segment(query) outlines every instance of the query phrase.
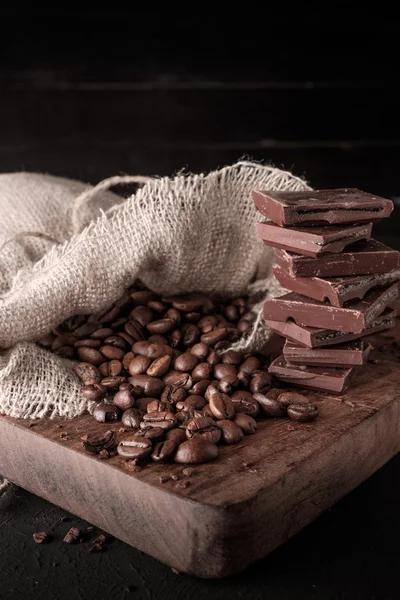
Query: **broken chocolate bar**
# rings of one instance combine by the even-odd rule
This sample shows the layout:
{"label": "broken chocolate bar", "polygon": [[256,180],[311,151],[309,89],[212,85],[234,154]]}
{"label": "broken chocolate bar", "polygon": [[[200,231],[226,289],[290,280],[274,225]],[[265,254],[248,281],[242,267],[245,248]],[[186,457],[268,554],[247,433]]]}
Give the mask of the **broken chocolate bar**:
{"label": "broken chocolate bar", "polygon": [[306,326],[321,327],[354,333],[359,333],[373,322],[398,295],[398,283],[386,287],[370,291],[362,300],[353,301],[342,307],[337,307],[319,302],[293,292],[277,298],[268,299],[264,304],[263,315],[265,320],[282,321],[294,320],[298,325]]}
{"label": "broken chocolate bar", "polygon": [[283,228],[271,222],[266,223],[257,223],[256,230],[259,237],[263,240],[266,245],[311,257],[316,258],[326,253],[339,253],[348,245],[364,239],[365,240],[370,240],[372,228],[372,223],[359,225],[343,226],[310,227],[292,228]]}
{"label": "broken chocolate bar", "polygon": [[312,348],[334,345],[390,329],[395,326],[396,310],[386,309],[384,313],[376,318],[374,322],[368,327],[361,332],[356,334],[348,332],[338,331],[324,328],[308,327],[302,327],[291,321],[286,322],[267,320],[266,324],[270,327],[272,331],[284,337],[302,345]]}
{"label": "broken chocolate bar", "polygon": [[291,365],[298,365],[321,366],[342,367],[346,368],[364,365],[368,359],[368,356],[371,348],[370,344],[361,340],[357,340],[340,344],[327,348],[307,348],[303,346],[286,341],[283,349],[283,354],[287,363]]}
{"label": "broken chocolate bar", "polygon": [[327,190],[288,192],[253,191],[253,199],[256,207],[259,212],[280,226],[291,226],[302,223],[311,225],[345,223],[371,222],[378,221],[390,215],[393,209],[393,202],[389,200],[355,189],[335,189]]}
{"label": "broken chocolate bar", "polygon": [[322,302],[330,302],[333,306],[342,307],[346,302],[356,299],[362,299],[369,290],[390,284],[400,280],[400,268],[397,268],[387,273],[376,273],[371,275],[367,275],[329,278],[325,279],[317,277],[293,277],[276,264],[273,268],[274,275],[283,287],[291,291],[313,298]]}
{"label": "broken chocolate bar", "polygon": [[340,254],[328,254],[318,258],[311,258],[294,254],[282,249],[275,249],[275,260],[278,265],[293,277],[330,277],[384,273],[391,271],[399,266],[399,252],[394,250],[375,240],[371,239],[370,241],[360,241],[353,244]]}
{"label": "broken chocolate bar", "polygon": [[288,365],[283,355],[272,361],[268,371],[280,380],[298,386],[306,388],[321,390],[333,393],[341,393],[348,385],[350,381],[350,377],[354,369],[350,368],[345,369],[309,366]]}

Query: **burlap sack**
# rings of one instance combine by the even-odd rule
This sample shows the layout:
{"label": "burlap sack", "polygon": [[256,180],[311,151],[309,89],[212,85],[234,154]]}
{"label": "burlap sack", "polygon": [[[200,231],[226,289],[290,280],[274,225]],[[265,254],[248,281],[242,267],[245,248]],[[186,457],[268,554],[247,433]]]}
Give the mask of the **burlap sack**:
{"label": "burlap sack", "polygon": [[[304,181],[278,169],[251,163],[242,162],[205,175],[185,175],[151,180],[121,204],[109,208],[118,198],[106,196],[104,190],[120,179],[114,178],[76,197],[82,190],[83,184],[31,174],[5,175],[0,178],[0,207],[2,222],[6,221],[7,235],[14,235],[21,230],[42,232],[62,242],[103,207],[104,212],[84,229],[59,245],[53,245],[41,259],[32,264],[50,242],[31,240],[31,255],[16,242],[0,251],[0,267],[3,272],[3,288],[10,286],[0,297],[0,348],[5,349],[0,356],[0,412],[21,418],[37,418],[45,415],[73,417],[91,407],[81,396],[79,383],[71,372],[70,363],[38,348],[33,342],[69,316],[100,311],[117,299],[128,285],[139,279],[152,290],[164,294],[197,291],[234,296],[268,290],[276,295],[279,288],[271,276],[271,252],[255,235],[254,226],[258,218],[250,195],[253,188],[289,190],[309,189]],[[268,333],[258,318],[254,331],[247,341],[253,348],[265,340]],[[132,178],[142,182],[146,178]]]}

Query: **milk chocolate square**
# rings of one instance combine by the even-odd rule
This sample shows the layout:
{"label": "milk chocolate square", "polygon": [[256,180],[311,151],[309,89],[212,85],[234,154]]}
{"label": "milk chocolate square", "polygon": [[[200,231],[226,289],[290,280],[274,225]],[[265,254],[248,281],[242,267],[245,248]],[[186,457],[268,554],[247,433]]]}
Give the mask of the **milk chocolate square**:
{"label": "milk chocolate square", "polygon": [[283,350],[283,354],[287,363],[291,365],[324,366],[338,368],[342,367],[347,368],[362,366],[367,362],[371,347],[369,343],[359,339],[354,341],[344,343],[325,348],[308,348],[298,344],[286,340]]}
{"label": "milk chocolate square", "polygon": [[288,365],[283,354],[271,363],[268,371],[281,381],[305,388],[320,390],[332,393],[342,393],[350,383],[350,378],[354,370],[351,368],[334,368],[310,366]]}

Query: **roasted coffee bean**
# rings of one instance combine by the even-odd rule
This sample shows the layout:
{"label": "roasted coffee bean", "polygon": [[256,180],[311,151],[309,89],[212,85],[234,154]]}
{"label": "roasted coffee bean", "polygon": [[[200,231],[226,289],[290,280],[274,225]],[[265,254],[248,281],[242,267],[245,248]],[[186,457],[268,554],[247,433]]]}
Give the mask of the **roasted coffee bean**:
{"label": "roasted coffee bean", "polygon": [[206,344],[200,342],[196,344],[190,349],[190,353],[194,355],[197,359],[201,361],[205,360],[208,354],[210,349],[209,348]]}
{"label": "roasted coffee bean", "polygon": [[251,328],[251,324],[248,321],[241,319],[238,323],[237,327],[239,332],[242,334],[244,334],[248,332]]}
{"label": "roasted coffee bean", "polygon": [[173,385],[176,387],[183,387],[187,390],[191,388],[193,384],[192,377],[187,373],[179,372],[181,371],[170,370],[165,376],[164,374],[163,380],[166,385]]}
{"label": "roasted coffee bean", "polygon": [[204,416],[210,417],[214,419],[216,419],[215,418],[210,408],[209,404],[206,404],[203,408],[201,412],[202,412]]}
{"label": "roasted coffee bean", "polygon": [[94,384],[96,385],[87,385],[82,388],[82,395],[90,401],[94,401],[97,402],[103,398],[105,394],[105,388],[99,384]]}
{"label": "roasted coffee bean", "polygon": [[238,443],[242,440],[244,435],[243,431],[235,422],[228,420],[217,420],[217,426],[221,429],[222,437],[222,441],[229,445]]}
{"label": "roasted coffee bean", "polygon": [[221,437],[221,430],[217,426],[215,422],[212,418],[208,417],[199,417],[193,419],[187,424],[186,429],[186,435],[188,439],[198,436],[200,436],[214,443],[218,443]]}
{"label": "roasted coffee bean", "polygon": [[176,351],[168,345],[164,344],[155,344],[153,343],[149,345],[148,350],[147,356],[153,359],[159,358],[163,356],[168,355],[172,358],[176,358]]}
{"label": "roasted coffee bean", "polygon": [[197,365],[194,368],[191,374],[193,381],[195,382],[203,380],[208,380],[211,378],[212,374],[212,366],[207,362],[202,362]]}
{"label": "roasted coffee bean", "polygon": [[225,314],[227,318],[231,321],[235,322],[238,320],[239,316],[238,310],[236,306],[232,305],[228,305],[225,309]]}
{"label": "roasted coffee bean", "polygon": [[153,451],[151,455],[152,460],[156,462],[162,462],[167,461],[172,458],[176,450],[177,446],[172,440],[166,440],[164,441],[158,442],[155,446]]}
{"label": "roasted coffee bean", "polygon": [[83,315],[81,314],[79,315],[75,315],[70,317],[66,322],[66,324],[71,331],[73,331],[82,325],[87,321],[87,315]]}
{"label": "roasted coffee bean", "polygon": [[[204,395],[207,401],[210,402],[211,397],[215,394],[219,394],[219,392],[216,386],[212,383],[210,383],[210,384],[206,391]],[[217,382],[216,382],[217,384],[219,383]]]}
{"label": "roasted coffee bean", "polygon": [[291,404],[287,409],[287,414],[291,420],[295,421],[304,422],[308,422],[316,419],[319,413],[318,409],[315,405],[309,404]]}
{"label": "roasted coffee bean", "polygon": [[310,403],[307,397],[299,393],[293,392],[283,392],[281,389],[279,394],[278,399],[280,403],[287,407],[293,404],[295,405],[304,404],[308,405]]}
{"label": "roasted coffee bean", "polygon": [[98,322],[88,322],[78,327],[74,332],[74,336],[77,338],[83,339],[88,338],[90,337],[92,333],[101,328],[101,324]]}
{"label": "roasted coffee bean", "polygon": [[113,330],[110,328],[101,328],[96,330],[92,333],[90,337],[94,339],[98,339],[100,340],[105,339],[110,336],[113,336]]}
{"label": "roasted coffee bean", "polygon": [[128,382],[134,386],[134,395],[149,396],[156,398],[160,396],[164,388],[164,384],[162,380],[148,375],[140,374],[139,375],[135,375],[128,378]]}
{"label": "roasted coffee bean", "polygon": [[254,356],[251,356],[245,360],[240,366],[239,370],[251,376],[254,372],[255,371],[259,370],[261,366],[261,362],[258,358]]}
{"label": "roasted coffee bean", "polygon": [[99,370],[103,376],[104,377],[114,377],[119,375],[122,371],[123,366],[121,362],[117,360],[112,360],[109,362],[105,362],[98,366]]}
{"label": "roasted coffee bean", "polygon": [[93,339],[88,338],[90,339],[85,339],[79,340],[74,342],[74,348],[78,348],[83,347],[98,349],[101,345],[101,340]]}
{"label": "roasted coffee bean", "polygon": [[142,340],[144,341],[139,341],[134,343],[132,347],[132,352],[135,354],[148,357],[149,355],[149,349],[151,345],[147,340]]}
{"label": "roasted coffee bean", "polygon": [[155,377],[160,377],[164,375],[168,370],[171,364],[171,357],[167,355],[154,360],[146,371],[147,375]]}
{"label": "roasted coffee bean", "polygon": [[172,405],[176,405],[179,402],[185,400],[186,396],[186,390],[182,387],[177,387],[173,385],[166,385],[163,391],[161,396],[161,400]]}
{"label": "roasted coffee bean", "polygon": [[140,323],[145,328],[153,319],[153,311],[147,306],[136,306],[130,313],[128,317],[132,320],[135,320]]}
{"label": "roasted coffee bean", "polygon": [[141,459],[145,458],[151,454],[152,450],[152,442],[148,439],[144,437],[134,436],[123,440],[119,443],[117,447],[117,451],[119,455],[125,458],[132,459]]}
{"label": "roasted coffee bean", "polygon": [[100,352],[109,360],[117,360],[122,361],[123,357],[124,359],[125,352],[119,348],[112,346],[105,345],[100,348]]}
{"label": "roasted coffee bean", "polygon": [[143,417],[141,427],[145,427],[149,426],[154,427],[160,427],[164,429],[171,429],[176,426],[177,422],[175,415],[171,412],[165,411],[163,412],[158,412],[146,413]]}
{"label": "roasted coffee bean", "polygon": [[125,370],[127,371],[129,370],[129,366],[131,362],[135,356],[133,352],[128,352],[124,357],[122,363]]}
{"label": "roasted coffee bean", "polygon": [[131,408],[124,411],[121,420],[123,427],[135,428],[139,428],[144,413],[136,408]]}
{"label": "roasted coffee bean", "polygon": [[111,391],[113,390],[117,390],[121,384],[125,382],[126,378],[122,376],[116,376],[112,377],[108,377],[104,378],[101,380],[101,384],[106,387],[106,389]]}
{"label": "roasted coffee bean", "polygon": [[176,409],[179,411],[185,411],[202,410],[206,403],[206,400],[201,396],[193,395],[188,397],[185,401],[176,403]]}
{"label": "roasted coffee bean", "polygon": [[215,418],[219,420],[232,419],[235,414],[235,408],[233,403],[229,397],[223,393],[217,392],[211,394],[209,402],[210,409]]}
{"label": "roasted coffee bean", "polygon": [[130,390],[128,389],[124,389],[118,391],[114,396],[113,401],[114,405],[124,411],[133,407],[135,403],[135,400]]}
{"label": "roasted coffee bean", "polygon": [[175,327],[175,323],[172,319],[164,318],[148,323],[146,327],[150,333],[155,334],[164,334],[170,332]]}
{"label": "roasted coffee bean", "polygon": [[166,307],[162,302],[155,300],[148,302],[147,306],[156,313],[160,314],[165,312],[166,308]]}
{"label": "roasted coffee bean", "polygon": [[114,306],[109,310],[102,315],[99,319],[100,324],[111,323],[114,321],[119,317],[120,313],[120,307],[116,306]]}
{"label": "roasted coffee bean", "polygon": [[286,407],[278,401],[261,393],[256,393],[252,396],[259,404],[264,414],[269,417],[282,417],[286,416]]}
{"label": "roasted coffee bean", "polygon": [[[189,394],[193,394],[197,395],[204,396],[205,393],[209,385],[210,385],[210,381],[206,379],[202,379],[204,380],[196,381],[196,382],[188,392]],[[192,374],[192,379],[195,381],[193,378],[193,371]]]}
{"label": "roasted coffee bean", "polygon": [[151,335],[147,340],[150,344],[163,344],[168,345],[168,341],[166,337],[160,334],[153,334],[155,335]]}
{"label": "roasted coffee bean", "polygon": [[[269,398],[271,398],[275,400],[277,400],[282,393],[282,390],[280,389],[275,388],[268,390],[268,391],[265,395]],[[280,403],[284,405],[285,406],[287,406],[284,401]]]}
{"label": "roasted coffee bean", "polygon": [[[128,345],[129,346],[131,347],[135,342],[134,338],[133,338],[125,332],[118,332],[118,337],[125,341]],[[117,344],[112,343],[111,345],[115,345],[118,347],[122,347]],[[105,341],[107,344],[108,342],[107,341],[108,337]]]}
{"label": "roasted coffee bean", "polygon": [[255,321],[256,317],[255,313],[248,311],[249,312],[245,312],[242,316],[241,319],[251,323]]}
{"label": "roasted coffee bean", "polygon": [[213,367],[218,364],[219,364],[220,360],[220,357],[214,350],[210,352],[207,358],[207,363],[211,365]]}
{"label": "roasted coffee bean", "polygon": [[164,317],[172,320],[175,322],[175,326],[179,326],[181,322],[181,314],[178,310],[174,308],[170,308],[166,313]]}
{"label": "roasted coffee bean", "polygon": [[52,347],[52,345],[56,338],[54,335],[50,334],[49,334],[40,338],[36,343],[43,347],[48,349]]}
{"label": "roasted coffee bean", "polygon": [[154,427],[148,426],[138,432],[136,435],[140,435],[152,441],[153,442],[159,442],[163,439],[165,432],[164,428],[158,427]]}
{"label": "roasted coffee bean", "polygon": [[188,312],[184,314],[185,321],[192,323],[197,323],[199,320],[201,316],[202,315],[198,312]]}
{"label": "roasted coffee bean", "polygon": [[237,391],[230,397],[234,405],[236,413],[244,413],[249,415],[253,417],[257,416],[259,412],[259,407],[258,403],[252,396],[249,392],[245,391]]}
{"label": "roasted coffee bean", "polygon": [[242,364],[243,358],[243,353],[239,351],[233,350],[229,350],[221,355],[221,362],[225,364],[238,365]]}
{"label": "roasted coffee bean", "polygon": [[121,349],[122,350],[126,350],[127,346],[128,345],[126,340],[119,335],[112,335],[104,339],[104,344],[111,346],[114,346]]}
{"label": "roasted coffee bean", "polygon": [[104,423],[110,421],[117,421],[120,417],[121,413],[118,407],[103,403],[101,403],[94,408],[93,415],[96,421]]}
{"label": "roasted coffee bean", "polygon": [[198,464],[211,461],[217,458],[219,453],[217,445],[197,435],[196,437],[184,442],[179,445],[174,458],[175,462],[182,464]]}
{"label": "roasted coffee bean", "polygon": [[264,371],[259,371],[254,374],[250,382],[250,390],[253,394],[258,392],[263,393],[267,392],[271,386],[271,376],[268,372]]}
{"label": "roasted coffee bean", "polygon": [[138,397],[140,398],[136,398],[136,406],[139,410],[143,411],[143,414],[148,413],[147,408],[149,404],[153,401],[158,400],[158,398],[146,397]]}
{"label": "roasted coffee bean", "polygon": [[245,388],[248,389],[250,384],[251,378],[252,377],[243,371],[239,371],[237,375],[238,380],[240,385]]}
{"label": "roasted coffee bean", "polygon": [[69,346],[61,346],[61,347],[57,349],[54,353],[59,356],[62,357],[66,358],[71,359],[75,357],[75,351],[73,347]]}
{"label": "roasted coffee bean", "polygon": [[189,352],[185,352],[176,358],[174,364],[174,369],[184,372],[190,372],[195,368],[198,363],[198,359],[193,354]]}
{"label": "roasted coffee bean", "polygon": [[202,331],[202,333],[207,333],[211,331],[217,326],[218,322],[217,318],[213,315],[209,315],[205,317],[204,317],[199,321],[198,322],[198,327],[200,327]]}
{"label": "roasted coffee bean", "polygon": [[200,337],[200,330],[195,324],[187,323],[182,327],[183,338],[181,343],[186,347],[192,346],[198,342]]}
{"label": "roasted coffee bean", "polygon": [[188,294],[177,296],[170,298],[171,303],[174,308],[183,312],[190,312],[202,310],[210,310],[212,307],[212,302],[207,296],[196,293],[192,294]]}
{"label": "roasted coffee bean", "polygon": [[146,290],[138,290],[140,291],[135,291],[131,293],[131,297],[135,305],[147,305],[147,303],[152,301],[156,299],[156,297],[154,293]]}
{"label": "roasted coffee bean", "polygon": [[150,366],[153,360],[145,356],[139,355],[132,359],[132,360],[129,364],[128,369],[129,373],[133,376],[137,375],[144,374]]}
{"label": "roasted coffee bean", "polygon": [[103,362],[102,364],[98,366],[98,368],[103,378],[109,376],[109,363],[107,362]]}
{"label": "roasted coffee bean", "polygon": [[127,323],[129,319],[121,317],[114,321],[110,324],[110,328],[114,331],[125,325],[125,323]]}
{"label": "roasted coffee bean", "polygon": [[115,444],[116,436],[115,432],[109,430],[99,437],[88,437],[83,443],[84,448],[89,452],[98,453],[104,449],[108,449],[112,448]]}
{"label": "roasted coffee bean", "polygon": [[218,342],[222,340],[226,340],[228,337],[228,328],[217,328],[207,333],[203,334],[200,338],[202,342],[210,346],[214,346]]}
{"label": "roasted coffee bean", "polygon": [[148,413],[155,412],[163,412],[167,411],[167,412],[171,410],[171,404],[167,402],[159,400],[152,400],[147,406],[147,411]]}
{"label": "roasted coffee bean", "polygon": [[232,376],[231,374],[231,376],[227,376],[223,378],[219,381],[218,388],[219,391],[228,395],[232,394],[239,384],[239,381],[236,375]]}
{"label": "roasted coffee bean", "polygon": [[97,350],[93,348],[83,347],[77,349],[77,353],[80,360],[97,366],[104,362],[104,356]]}
{"label": "roasted coffee bean", "polygon": [[227,350],[230,347],[231,343],[231,342],[227,340],[223,340],[221,341],[216,343],[214,347],[214,349],[219,355],[220,357],[221,352],[223,352]]}
{"label": "roasted coffee bean", "polygon": [[186,441],[186,433],[184,429],[175,428],[166,432],[166,439],[172,441],[176,446],[180,444],[185,441]]}
{"label": "roasted coffee bean", "polygon": [[91,364],[84,362],[76,364],[73,368],[74,372],[75,372],[85,385],[92,385],[99,384],[102,378],[101,374],[96,367]]}
{"label": "roasted coffee bean", "polygon": [[172,348],[177,348],[181,343],[183,338],[183,334],[181,330],[179,329],[175,329],[169,334],[168,339],[169,343]]}
{"label": "roasted coffee bean", "polygon": [[144,340],[146,336],[145,331],[141,324],[137,321],[136,320],[132,320],[125,323],[124,327],[124,331],[135,340],[138,341]]}
{"label": "roasted coffee bean", "polygon": [[235,415],[234,422],[241,428],[245,435],[250,435],[256,433],[257,428],[257,424],[255,420],[250,415],[243,413],[239,413]]}
{"label": "roasted coffee bean", "polygon": [[236,377],[237,375],[237,370],[234,365],[226,364],[218,364],[214,366],[213,370],[214,378],[218,380],[220,380],[226,377]]}

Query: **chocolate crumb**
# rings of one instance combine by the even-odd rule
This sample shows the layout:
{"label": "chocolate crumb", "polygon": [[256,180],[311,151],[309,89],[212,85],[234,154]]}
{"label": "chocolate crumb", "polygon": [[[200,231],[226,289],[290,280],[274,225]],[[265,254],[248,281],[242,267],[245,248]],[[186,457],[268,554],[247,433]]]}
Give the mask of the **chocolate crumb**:
{"label": "chocolate crumb", "polygon": [[100,534],[93,542],[90,548],[89,547],[89,552],[100,552],[104,549],[104,545],[106,541],[106,537],[104,534]]}
{"label": "chocolate crumb", "polygon": [[90,527],[87,527],[86,531],[88,532],[92,532],[94,529],[94,527],[92,526],[88,526]]}
{"label": "chocolate crumb", "polygon": [[185,481],[181,481],[177,483],[175,487],[178,488],[187,488],[190,484],[191,483],[187,480]]}
{"label": "chocolate crumb", "polygon": [[175,474],[171,476],[171,479],[175,481],[178,481],[179,480],[179,476]]}
{"label": "chocolate crumb", "polygon": [[85,434],[81,436],[80,439],[82,441],[87,441],[89,436],[87,435],[89,434]]}
{"label": "chocolate crumb", "polygon": [[33,538],[36,543],[39,544],[45,543],[47,541],[48,535],[47,533],[42,531],[43,532],[37,532],[33,533]]}
{"label": "chocolate crumb", "polygon": [[188,467],[184,469],[183,468],[182,474],[189,477],[192,476],[195,472],[194,468]]}
{"label": "chocolate crumb", "polygon": [[77,528],[72,527],[69,531],[68,531],[63,540],[64,543],[71,544],[76,543],[80,537],[80,530]]}

